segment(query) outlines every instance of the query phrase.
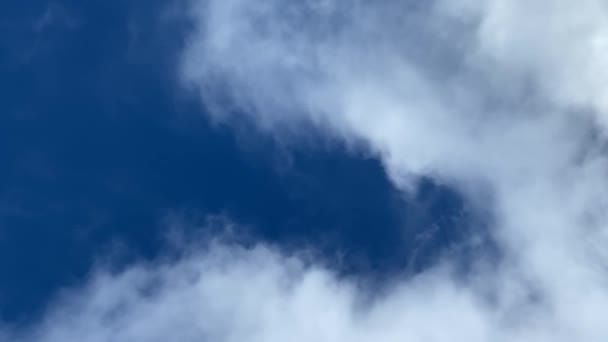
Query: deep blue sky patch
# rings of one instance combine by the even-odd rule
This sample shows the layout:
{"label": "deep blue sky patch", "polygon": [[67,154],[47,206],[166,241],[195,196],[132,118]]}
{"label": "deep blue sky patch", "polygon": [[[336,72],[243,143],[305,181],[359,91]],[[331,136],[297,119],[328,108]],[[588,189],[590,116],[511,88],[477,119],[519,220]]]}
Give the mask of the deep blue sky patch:
{"label": "deep blue sky patch", "polygon": [[191,216],[223,215],[248,227],[255,240],[268,241],[286,248],[312,247],[330,260],[341,256],[347,262],[335,266],[347,274],[385,275],[398,270],[415,271],[425,266],[441,250],[456,240],[470,215],[456,192],[424,180],[413,201],[392,188],[378,160],[366,155],[348,152],[339,145],[290,147],[288,151],[255,131],[244,137],[224,126],[211,126],[205,117],[204,104],[178,86],[176,64],[188,25],[166,3],[159,1],[4,1],[0,6],[0,321],[25,322],[37,316],[60,289],[77,285],[98,259],[118,252],[126,255],[121,262],[154,258],[164,253],[167,216],[176,213],[195,213]]}

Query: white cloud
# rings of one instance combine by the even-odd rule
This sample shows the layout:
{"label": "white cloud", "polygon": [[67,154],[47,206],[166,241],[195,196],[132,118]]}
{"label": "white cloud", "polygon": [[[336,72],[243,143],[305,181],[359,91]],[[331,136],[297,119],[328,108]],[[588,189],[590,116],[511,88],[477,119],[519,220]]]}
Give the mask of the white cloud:
{"label": "white cloud", "polygon": [[237,341],[333,341],[340,340],[363,341],[389,341],[414,340],[422,338],[434,340],[461,339],[481,341],[500,336],[501,326],[495,326],[487,305],[468,290],[449,280],[447,270],[437,269],[410,281],[399,285],[386,295],[379,295],[371,304],[363,301],[361,289],[353,282],[337,278],[328,270],[303,262],[301,258],[285,256],[264,247],[257,247],[250,250],[218,244],[203,252],[199,252],[179,260],[149,267],[142,265],[133,267],[118,275],[99,273],[87,288],[58,302],[54,311],[49,312],[46,321],[23,335],[14,337],[23,341]]}
{"label": "white cloud", "polygon": [[88,289],[50,312],[33,341],[111,340],[314,341],[602,341],[608,334],[604,315],[608,304],[608,223],[607,162],[602,143],[608,123],[607,11],[602,1],[447,0],[435,2],[330,0],[282,1],[210,0],[194,2],[192,14],[197,26],[185,52],[182,77],[211,104],[221,93],[223,102],[211,113],[216,120],[238,120],[225,109],[227,99],[244,115],[249,115],[267,132],[286,139],[285,128],[296,129],[302,121],[309,121],[349,143],[364,141],[381,158],[396,186],[406,191],[419,175],[431,176],[461,190],[473,204],[494,214],[492,231],[505,257],[498,266],[481,263],[468,281],[453,277],[448,259],[413,279],[404,279],[373,303],[364,302],[365,293],[351,280],[337,278],[329,269],[302,265],[301,261],[259,247],[251,252],[228,246],[188,256],[172,264],[133,268],[116,276],[100,276]]}

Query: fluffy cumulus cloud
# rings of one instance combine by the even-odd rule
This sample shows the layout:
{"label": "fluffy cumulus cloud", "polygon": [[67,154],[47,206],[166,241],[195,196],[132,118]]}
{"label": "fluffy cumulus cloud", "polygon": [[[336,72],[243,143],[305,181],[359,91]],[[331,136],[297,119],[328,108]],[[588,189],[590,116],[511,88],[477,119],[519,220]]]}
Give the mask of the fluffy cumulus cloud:
{"label": "fluffy cumulus cloud", "polygon": [[192,2],[189,14],[195,25],[184,52],[181,73],[184,83],[199,93],[210,109],[210,119],[232,123],[246,115],[262,130],[283,140],[306,122],[347,143],[364,144],[380,158],[396,188],[412,192],[419,176],[431,177],[462,192],[474,207],[492,215],[490,231],[500,251],[500,260],[481,257],[466,278],[454,271],[452,260],[444,260],[413,278],[404,278],[373,297],[353,280],[340,278],[330,270],[262,246],[250,249],[218,245],[161,265],[133,267],[117,275],[100,273],[86,288],[69,295],[47,314],[45,321],[19,338],[28,341],[412,341],[603,341],[608,335],[605,315],[608,304],[608,173],[605,140],[608,124],[608,7],[601,0],[479,0],[396,1],[320,0],[289,1],[203,0]]}
{"label": "fluffy cumulus cloud", "polygon": [[[49,313],[43,324],[25,334],[15,337],[24,341],[242,341],[358,341],[430,339],[443,340],[456,337],[477,340],[494,335],[483,304],[453,283],[444,283],[442,271],[435,270],[409,283],[398,286],[371,306],[358,295],[359,291],[355,283],[337,278],[329,271],[305,262],[299,257],[287,257],[264,247],[245,249],[233,246],[216,245],[187,258],[161,265],[133,267],[118,275],[100,273],[87,287],[76,295],[72,294],[57,303],[57,309]],[[445,329],[438,329],[438,324],[442,325]]]}

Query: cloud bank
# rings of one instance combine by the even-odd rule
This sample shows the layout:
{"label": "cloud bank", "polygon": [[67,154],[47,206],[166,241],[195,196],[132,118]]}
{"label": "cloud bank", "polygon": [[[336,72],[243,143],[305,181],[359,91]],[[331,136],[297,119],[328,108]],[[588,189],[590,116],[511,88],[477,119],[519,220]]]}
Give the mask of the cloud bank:
{"label": "cloud bank", "polygon": [[399,280],[393,287],[369,300],[355,281],[337,277],[331,270],[261,246],[251,249],[222,245],[189,254],[168,264],[133,267],[118,275],[100,273],[87,288],[72,294],[48,313],[45,322],[18,337],[25,341],[285,341],[603,341],[608,334],[604,315],[608,306],[608,188],[605,141],[608,118],[608,12],[604,1],[524,0],[385,1],[328,0],[282,1],[209,0],[192,2],[190,14],[195,26],[184,52],[181,74],[184,82],[198,92],[211,109],[211,119],[230,123],[247,116],[262,130],[284,140],[306,122],[349,144],[365,144],[380,158],[396,187],[411,192],[419,176],[430,177],[460,190],[478,209],[492,213],[491,232],[502,253],[498,263],[482,257],[465,280],[453,271],[454,260],[444,260],[415,277]]}

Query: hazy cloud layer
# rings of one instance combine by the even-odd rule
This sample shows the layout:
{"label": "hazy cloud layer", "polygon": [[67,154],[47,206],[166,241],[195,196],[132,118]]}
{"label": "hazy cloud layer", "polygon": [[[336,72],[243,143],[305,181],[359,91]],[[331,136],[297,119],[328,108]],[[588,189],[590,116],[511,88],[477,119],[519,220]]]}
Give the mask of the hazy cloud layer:
{"label": "hazy cloud layer", "polygon": [[285,1],[210,0],[193,2],[190,14],[196,25],[184,53],[182,77],[213,108],[213,120],[235,121],[247,114],[264,130],[282,140],[302,122],[310,122],[347,142],[364,142],[381,158],[395,186],[409,192],[418,176],[430,176],[461,190],[472,204],[494,216],[492,231],[504,256],[498,265],[480,259],[475,272],[466,280],[453,274],[449,259],[413,279],[405,279],[371,303],[352,280],[340,280],[330,271],[260,247],[250,251],[228,246],[191,254],[171,264],[134,267],[121,275],[100,275],[90,286],[50,312],[36,334],[23,339],[37,341],[108,341],[117,340],[140,341],[285,341],[600,341],[608,335],[605,314],[608,303],[608,187],[604,136],[608,125],[608,14],[605,2],[589,0],[491,1],[366,1],[329,0]]}

